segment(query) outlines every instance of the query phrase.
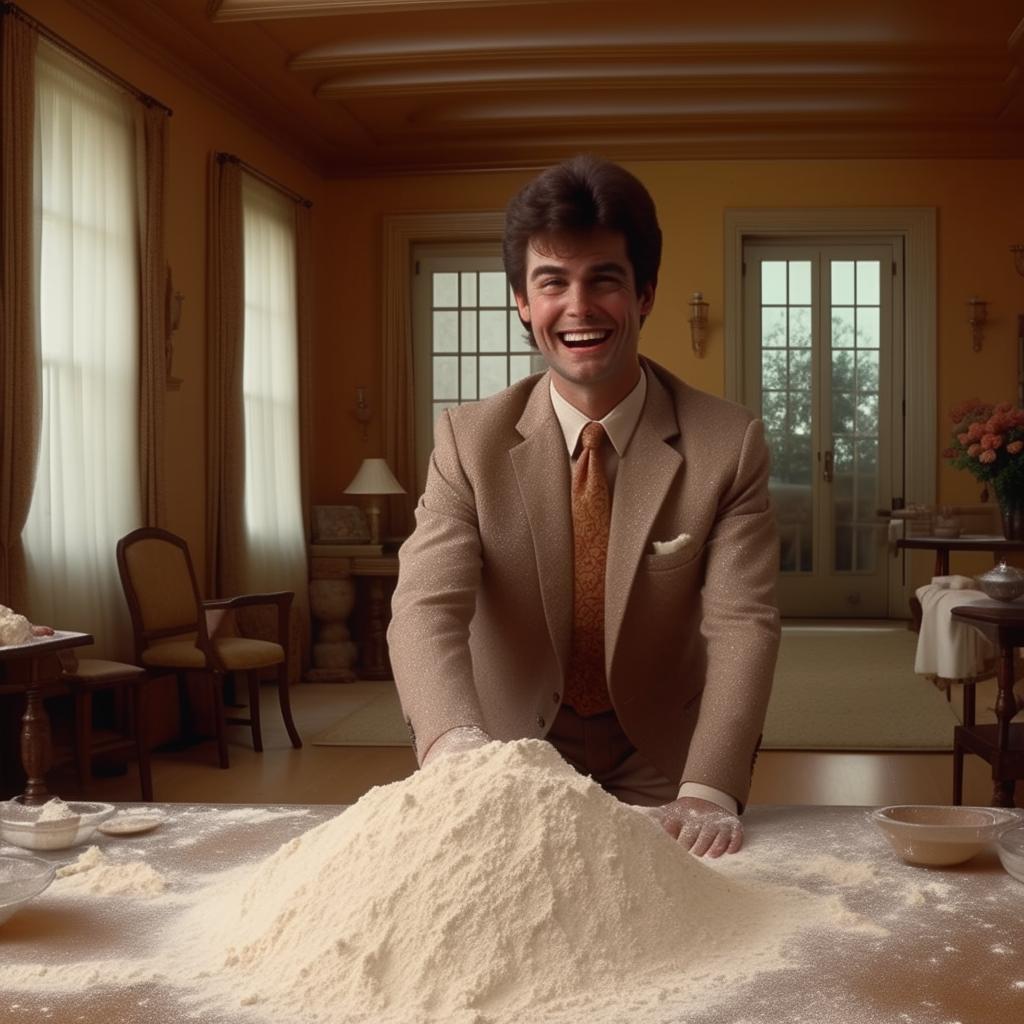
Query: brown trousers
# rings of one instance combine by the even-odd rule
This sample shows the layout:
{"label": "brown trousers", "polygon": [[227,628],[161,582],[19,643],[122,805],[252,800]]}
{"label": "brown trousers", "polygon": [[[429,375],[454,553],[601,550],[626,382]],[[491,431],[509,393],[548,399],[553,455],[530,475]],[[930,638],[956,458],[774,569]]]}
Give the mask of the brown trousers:
{"label": "brown trousers", "polygon": [[567,705],[563,704],[546,738],[577,771],[590,777],[609,793],[626,803],[644,806],[654,806],[668,803],[676,798],[679,784],[666,779],[631,743],[621,728],[614,710],[583,718]]}

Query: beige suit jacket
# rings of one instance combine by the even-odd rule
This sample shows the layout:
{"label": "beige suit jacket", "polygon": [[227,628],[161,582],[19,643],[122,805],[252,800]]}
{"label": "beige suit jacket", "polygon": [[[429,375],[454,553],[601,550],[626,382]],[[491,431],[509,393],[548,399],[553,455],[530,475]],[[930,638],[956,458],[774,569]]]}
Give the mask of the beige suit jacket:
{"label": "beige suit jacket", "polygon": [[[739,406],[691,388],[651,361],[642,360],[648,387],[644,410],[617,471],[611,518],[606,587],[606,664],[611,702],[629,739],[671,780],[701,782],[747,801],[752,763],[766,711],[779,639],[779,619],[773,596],[779,556],[768,492],[769,458],[760,421]],[[425,491],[418,504],[415,531],[403,546],[388,638],[396,684],[420,757],[446,730],[475,725],[499,740],[544,736],[559,709],[570,649],[573,575],[569,461],[544,372],[485,400],[454,408],[440,417]],[[669,540],[689,533],[684,548],[656,555],[651,542]]]}

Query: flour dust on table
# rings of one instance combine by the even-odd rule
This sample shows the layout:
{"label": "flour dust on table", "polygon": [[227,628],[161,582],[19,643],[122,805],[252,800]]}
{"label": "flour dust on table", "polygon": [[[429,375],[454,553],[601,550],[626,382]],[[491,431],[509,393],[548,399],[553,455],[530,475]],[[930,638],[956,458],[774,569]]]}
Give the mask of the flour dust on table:
{"label": "flour dust on table", "polygon": [[[879,1024],[895,1018],[843,993],[842,971],[852,960],[871,971],[899,954],[896,939],[917,919],[928,932],[945,928],[943,906],[957,899],[950,880],[897,863],[877,868],[878,835],[867,825],[852,847],[838,828],[752,834],[744,852],[712,863],[693,858],[642,813],[615,800],[571,768],[544,741],[522,740],[441,758],[404,781],[373,790],[345,812],[303,833],[297,818],[293,838],[261,860],[207,875],[168,872],[148,887],[137,864],[146,841],[105,847],[105,857],[83,853],[78,871],[57,879],[52,888],[56,900],[100,903],[118,864],[139,883],[117,913],[130,914],[134,898],[160,914],[150,945],[119,958],[0,965],[0,1011],[58,1006],[52,1019],[74,1019],[75,995],[84,985],[117,987],[143,1006],[157,989],[172,989],[179,1004],[169,1019],[294,1024],[618,1024],[682,1024],[695,1021],[786,1020]],[[822,1002],[809,1005],[793,994],[794,970],[822,978]],[[259,815],[259,810],[176,811],[175,828],[192,818],[204,832],[223,814]],[[902,1020],[932,1023],[933,1011],[922,1005]],[[1008,949],[1007,962],[1017,956],[1011,935],[991,934]]]}

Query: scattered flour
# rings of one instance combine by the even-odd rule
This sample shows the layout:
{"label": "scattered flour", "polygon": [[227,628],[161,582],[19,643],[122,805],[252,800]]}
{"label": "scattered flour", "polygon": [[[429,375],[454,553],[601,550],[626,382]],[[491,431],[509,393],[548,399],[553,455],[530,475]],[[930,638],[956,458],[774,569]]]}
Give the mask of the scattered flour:
{"label": "scattered flour", "polygon": [[112,860],[97,846],[90,846],[73,862],[58,869],[56,873],[60,890],[65,894],[84,893],[105,896],[126,896],[141,897],[160,896],[166,889],[166,879],[144,861],[122,862]]}

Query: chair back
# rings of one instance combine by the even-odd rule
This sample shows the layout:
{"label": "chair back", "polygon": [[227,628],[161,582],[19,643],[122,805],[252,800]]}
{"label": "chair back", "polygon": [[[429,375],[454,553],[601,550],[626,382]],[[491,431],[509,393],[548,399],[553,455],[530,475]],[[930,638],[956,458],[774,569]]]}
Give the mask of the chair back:
{"label": "chair back", "polygon": [[119,540],[116,548],[118,569],[131,616],[138,655],[157,638],[200,632],[201,598],[187,544],[182,538],[162,529],[146,527],[133,531]]}

